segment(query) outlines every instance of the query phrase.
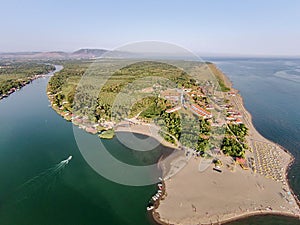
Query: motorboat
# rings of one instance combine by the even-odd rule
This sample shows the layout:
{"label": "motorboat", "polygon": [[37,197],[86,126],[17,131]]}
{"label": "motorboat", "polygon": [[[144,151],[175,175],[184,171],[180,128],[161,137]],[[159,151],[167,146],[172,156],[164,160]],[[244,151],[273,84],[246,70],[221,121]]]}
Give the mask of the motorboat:
{"label": "motorboat", "polygon": [[150,211],[154,209],[154,206],[152,205],[147,207],[147,211]]}
{"label": "motorboat", "polygon": [[67,165],[72,158],[71,154],[67,159],[61,161],[61,163],[66,163]]}

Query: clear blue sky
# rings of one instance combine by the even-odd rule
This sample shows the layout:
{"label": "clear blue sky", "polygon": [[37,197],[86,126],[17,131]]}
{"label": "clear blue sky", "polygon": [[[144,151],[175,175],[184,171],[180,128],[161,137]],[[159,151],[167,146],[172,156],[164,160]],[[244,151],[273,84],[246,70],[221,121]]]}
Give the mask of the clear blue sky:
{"label": "clear blue sky", "polygon": [[169,42],[183,46],[195,52],[227,54],[282,55],[300,55],[300,0],[293,0],[194,0],[181,1],[173,0],[137,0],[119,1],[109,0],[105,1],[99,0],[92,1],[60,0],[12,0],[6,1],[0,0],[0,52],[15,51],[40,51],[57,50],[72,51],[82,48],[103,48],[112,49],[130,42],[148,40],[153,40]]}

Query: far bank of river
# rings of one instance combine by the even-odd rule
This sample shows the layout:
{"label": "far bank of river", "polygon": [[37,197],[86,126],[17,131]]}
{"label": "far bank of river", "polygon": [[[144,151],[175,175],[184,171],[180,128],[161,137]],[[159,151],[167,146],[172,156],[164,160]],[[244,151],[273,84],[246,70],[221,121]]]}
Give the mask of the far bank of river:
{"label": "far bank of river", "polygon": [[[67,122],[48,106],[49,102],[46,93],[46,89],[49,77],[45,77],[34,81],[8,97],[0,101],[0,177],[1,181],[0,190],[0,225],[23,224],[40,224],[47,225],[62,224],[67,225],[82,224],[141,225],[150,225],[154,223],[146,210],[147,203],[156,190],[156,186],[152,185],[141,187],[124,186],[110,181],[97,174],[84,160],[78,148],[74,137],[72,123]],[[131,151],[115,139],[109,141],[102,140],[104,145],[115,156],[125,161],[134,163],[138,157],[136,152]],[[62,169],[57,172],[53,172],[61,161],[69,157],[73,156],[72,160]],[[100,140],[97,136],[91,135],[82,130],[75,128],[84,137],[96,141]],[[163,147],[159,146],[157,151],[163,151]]]}
{"label": "far bank of river", "polygon": [[54,70],[46,74],[38,74],[30,76],[28,74],[26,78],[21,78],[17,80],[15,79],[11,80],[12,83],[8,84],[11,85],[6,87],[11,87],[8,91],[1,94],[0,95],[0,100],[6,98],[10,95],[19,90],[28,84],[37,79],[48,76],[51,76],[56,72],[60,71],[63,67],[58,65],[56,65]]}
{"label": "far bank of river", "polygon": [[[65,121],[50,108],[46,92],[48,78],[36,80],[0,102],[0,177],[1,181],[0,190],[0,224],[43,224],[47,225],[60,224],[111,224],[115,225],[124,224],[133,225],[152,224],[145,208],[149,199],[156,190],[156,186],[134,187],[123,186],[109,181],[94,172],[87,164],[82,157],[73,134],[72,124]],[[299,160],[299,135],[299,118],[296,113],[300,111],[299,104],[290,97],[299,92],[299,85],[276,79],[271,79],[271,84],[260,82],[270,80],[268,73],[254,74],[256,79],[251,79],[251,75],[245,75],[245,69],[240,73],[235,66],[227,68],[221,67],[234,82],[236,88],[241,91],[247,108],[253,116],[255,125],[262,134],[272,140],[277,141],[292,152]],[[280,216],[256,216],[232,223],[240,225],[258,224],[281,225],[291,224],[298,225],[300,221]],[[103,141],[105,146],[115,155],[130,160],[135,154],[131,151],[128,156],[124,152],[129,151],[114,138],[110,141]],[[61,160],[66,159],[69,155],[73,156],[72,160],[56,177],[46,173],[48,169],[56,166]],[[291,182],[297,193],[299,193],[299,162],[295,164],[290,172]],[[285,113],[281,105],[282,101],[291,110],[288,118],[283,118]],[[92,135],[78,129],[79,133],[92,139]],[[266,102],[273,101],[274,97],[278,101],[266,106]],[[248,66],[249,62],[243,62],[240,66]],[[273,87],[279,87],[280,82],[281,88],[274,89]],[[263,88],[265,95],[261,94]],[[285,121],[284,125],[281,121]]]}

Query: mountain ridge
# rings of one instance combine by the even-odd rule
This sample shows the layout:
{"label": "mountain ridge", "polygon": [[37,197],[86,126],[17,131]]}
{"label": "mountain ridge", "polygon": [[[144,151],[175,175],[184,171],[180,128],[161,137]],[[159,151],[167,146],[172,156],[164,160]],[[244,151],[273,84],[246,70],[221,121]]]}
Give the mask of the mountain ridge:
{"label": "mountain ridge", "polygon": [[73,52],[57,51],[47,51],[43,52],[43,51],[22,52],[0,52],[0,59],[33,59],[31,60],[37,59],[35,60],[44,59],[90,59],[100,57],[104,54],[110,50],[102,49],[95,49],[83,48]]}

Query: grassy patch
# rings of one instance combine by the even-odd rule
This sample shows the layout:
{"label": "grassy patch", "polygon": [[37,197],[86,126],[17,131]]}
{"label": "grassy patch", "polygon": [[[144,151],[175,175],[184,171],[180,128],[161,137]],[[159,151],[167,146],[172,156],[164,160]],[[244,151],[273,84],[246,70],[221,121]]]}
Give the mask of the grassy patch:
{"label": "grassy patch", "polygon": [[103,139],[112,139],[113,138],[115,134],[114,130],[110,129],[111,130],[104,131],[100,134],[98,136]]}

